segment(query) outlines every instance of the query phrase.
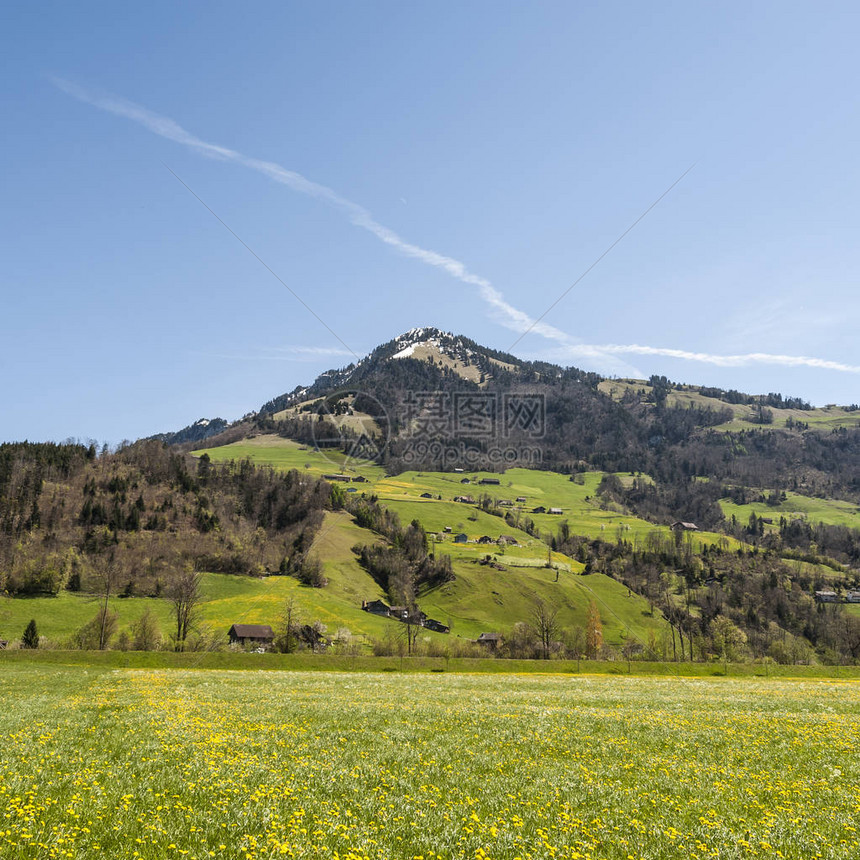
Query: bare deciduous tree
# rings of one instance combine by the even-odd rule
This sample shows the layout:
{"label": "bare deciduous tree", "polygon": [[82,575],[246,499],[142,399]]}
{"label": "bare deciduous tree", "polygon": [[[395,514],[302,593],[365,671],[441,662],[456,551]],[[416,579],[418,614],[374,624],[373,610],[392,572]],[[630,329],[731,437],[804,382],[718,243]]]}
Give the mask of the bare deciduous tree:
{"label": "bare deciduous tree", "polygon": [[543,659],[548,659],[552,644],[556,640],[559,630],[557,622],[558,608],[549,605],[539,598],[534,601],[532,612],[532,622],[540,641],[541,655]]}
{"label": "bare deciduous tree", "polygon": [[172,603],[173,612],[176,623],[176,651],[184,650],[185,642],[194,622],[198,604],[201,598],[201,585],[202,573],[194,569],[193,564],[187,563],[182,570],[174,574],[169,583],[167,591],[168,596]]}

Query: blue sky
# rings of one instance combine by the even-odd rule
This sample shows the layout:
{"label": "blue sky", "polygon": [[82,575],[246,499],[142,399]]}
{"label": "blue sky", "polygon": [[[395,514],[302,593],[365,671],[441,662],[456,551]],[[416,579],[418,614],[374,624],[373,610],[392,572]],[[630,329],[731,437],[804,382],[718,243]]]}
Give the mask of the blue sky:
{"label": "blue sky", "polygon": [[[860,363],[855,336],[860,320],[860,113],[858,103],[860,8],[851,3],[493,3],[274,3],[22,4],[3,10],[2,153],[0,372],[0,439],[135,438],[217,415],[231,419],[414,326],[433,325],[515,353],[618,375],[665,374],[675,380],[804,397],[817,404],[860,402]],[[692,169],[524,338],[520,336],[692,165]],[[313,315],[218,222],[170,171],[195,193],[313,310]]]}

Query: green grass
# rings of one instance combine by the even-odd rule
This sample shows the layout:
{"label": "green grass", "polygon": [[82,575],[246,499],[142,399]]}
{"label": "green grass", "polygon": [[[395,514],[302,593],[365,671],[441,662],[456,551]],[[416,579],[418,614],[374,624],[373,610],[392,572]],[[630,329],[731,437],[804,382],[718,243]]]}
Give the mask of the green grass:
{"label": "green grass", "polygon": [[249,459],[260,465],[267,465],[277,469],[288,470],[295,469],[317,477],[327,473],[339,473],[343,470],[350,474],[376,480],[384,476],[384,470],[368,461],[346,458],[341,452],[334,450],[323,453],[312,448],[275,435],[263,435],[228,445],[195,451],[193,456],[201,456],[206,452],[213,462],[239,461]]}
{"label": "green grass", "polygon": [[740,524],[745,525],[752,513],[764,518],[771,518],[775,521],[772,526],[764,526],[769,530],[778,530],[780,517],[784,517],[788,520],[797,519],[804,519],[814,524],[819,523],[843,526],[854,529],[860,528],[860,507],[852,503],[834,499],[823,499],[806,496],[788,491],[786,500],[773,507],[763,502],[756,502],[743,505],[738,505],[727,499],[720,500],[720,504],[727,519],[734,515]]}
{"label": "green grass", "polygon": [[[754,407],[746,404],[731,404],[718,399],[702,395],[692,387],[681,386],[670,391],[667,397],[667,406],[687,408],[692,405],[716,410],[729,409],[733,414],[733,419],[713,428],[717,430],[736,432],[742,430],[759,429],[763,426],[752,421]],[[860,422],[860,412],[847,410],[841,406],[831,405],[809,410],[769,408],[773,416],[773,422],[765,427],[785,428],[789,419],[795,422],[806,422],[811,429],[824,431],[842,427],[856,427]],[[621,399],[626,391],[651,393],[652,387],[645,381],[623,380],[606,380],[600,383],[599,389],[617,400]]]}
{"label": "green grass", "polygon": [[[206,450],[211,459],[217,462],[250,458],[255,462],[281,469],[300,469],[316,476],[342,469],[367,478],[368,484],[351,484],[358,492],[376,492],[382,503],[398,514],[404,524],[417,518],[428,532],[441,532],[446,525],[457,531],[459,525],[473,539],[484,535],[513,534],[521,543],[529,540],[528,535],[501,519],[478,511],[476,520],[470,521],[476,510],[474,506],[452,502],[459,495],[478,497],[484,493],[497,500],[525,497],[527,502],[515,504],[510,510],[516,516],[531,518],[543,535],[555,534],[563,521],[567,521],[572,533],[614,541],[620,537],[631,542],[644,540],[655,531],[668,536],[669,530],[623,511],[603,506],[596,490],[604,475],[603,471],[584,473],[572,481],[567,476],[552,472],[521,468],[510,469],[501,474],[469,471],[463,473],[406,471],[396,476],[385,476],[382,469],[367,462],[350,461],[343,465],[343,455],[338,453],[325,454],[274,435],[266,435],[230,445]],[[693,538],[696,547],[728,540],[720,534],[701,532]],[[530,513],[537,506],[562,508],[563,515]],[[481,478],[500,478],[500,486],[480,485]],[[633,476],[621,472],[621,481],[629,484]],[[420,499],[422,493],[430,493],[434,499]],[[729,538],[729,545],[734,548],[738,543]],[[472,483],[460,483],[467,477]]]}
{"label": "green grass", "polygon": [[352,860],[574,858],[658,860],[713,857],[854,858],[860,848],[856,828],[860,690],[856,682],[814,681],[499,675],[121,670],[2,662],[0,723],[0,855],[6,860],[113,857],[269,860],[276,857]]}
{"label": "green grass", "polygon": [[[622,645],[628,635],[647,642],[648,629],[663,630],[662,618],[649,616],[646,601],[631,595],[621,584],[601,575],[577,576],[583,565],[554,553],[554,561],[569,569],[560,571],[558,584],[554,582],[556,571],[545,569],[546,546],[534,540],[531,546],[511,547],[502,552],[495,545],[462,547],[449,542],[435,546],[437,552],[451,554],[457,580],[419,596],[420,607],[431,617],[453,625],[452,635],[473,639],[486,630],[507,631],[517,622],[530,620],[536,596],[559,608],[559,621],[565,626],[582,625],[590,599],[595,600],[601,612],[606,642]],[[358,564],[351,547],[380,540],[374,533],[357,527],[347,513],[327,513],[311,552],[321,558],[328,585],[322,589],[307,588],[291,577],[279,576],[260,578],[205,573],[199,615],[199,624],[223,638],[233,623],[279,624],[288,600],[293,602],[295,620],[322,621],[331,637],[343,628],[363,640],[382,639],[401,630],[399,623],[361,611],[361,601],[388,597]],[[95,615],[100,605],[94,598],[62,592],[58,597],[0,598],[0,638],[18,641],[29,619],[35,617],[40,634],[58,646]],[[109,604],[119,617],[119,629],[127,629],[148,608],[155,612],[165,637],[172,629],[171,605],[168,600],[148,598],[114,599]],[[492,553],[507,570],[501,571],[476,564],[477,557]],[[420,636],[429,642],[444,643],[446,635],[425,631]]]}

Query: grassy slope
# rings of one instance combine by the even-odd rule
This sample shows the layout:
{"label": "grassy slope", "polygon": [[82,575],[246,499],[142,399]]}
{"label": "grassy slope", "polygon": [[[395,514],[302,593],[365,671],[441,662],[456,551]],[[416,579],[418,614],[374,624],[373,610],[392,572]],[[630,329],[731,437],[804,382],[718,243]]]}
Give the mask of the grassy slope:
{"label": "grassy slope", "polygon": [[[380,637],[391,622],[361,611],[361,600],[383,596],[377,585],[358,565],[350,549],[354,544],[373,542],[377,536],[354,525],[346,514],[329,513],[316,540],[315,549],[324,561],[324,569],[330,585],[323,590],[304,587],[291,577],[270,577],[262,579],[205,573],[202,586],[203,600],[200,606],[200,621],[225,635],[232,623],[261,623],[277,626],[287,600],[292,598],[299,618],[322,621],[333,634],[339,627],[347,627],[353,634]],[[92,596],[62,592],[56,597],[0,598],[0,639],[17,640],[30,619],[35,618],[40,634],[54,641],[63,640],[95,616],[100,604]],[[113,598],[109,607],[119,615],[119,629],[127,628],[149,608],[156,614],[164,635],[172,629],[171,606],[169,600],[149,598]]]}
{"label": "grassy slope", "polygon": [[[553,563],[563,568],[560,584],[554,583],[555,573],[544,568],[547,555],[547,544],[497,517],[453,500],[456,495],[488,496],[512,501],[522,495],[527,501],[510,510],[516,515],[532,518],[544,534],[552,534],[566,519],[573,533],[608,539],[643,540],[655,530],[668,535],[668,530],[626,513],[602,509],[595,495],[603,473],[587,473],[572,481],[565,475],[521,468],[510,469],[501,476],[486,472],[447,473],[410,471],[387,477],[372,464],[350,463],[370,481],[367,485],[356,485],[359,492],[371,491],[405,523],[417,518],[428,532],[440,535],[435,551],[451,555],[458,580],[420,598],[422,607],[431,616],[454,624],[454,632],[471,638],[488,629],[503,630],[530,616],[535,594],[559,607],[559,620],[563,625],[583,624],[589,600],[595,599],[600,609],[607,641],[620,645],[627,633],[645,640],[648,627],[661,628],[663,620],[649,617],[647,604],[618,583],[603,576],[577,577],[583,566],[561,554],[553,554]],[[279,468],[300,468],[318,475],[332,470],[332,461],[324,455],[275,436],[265,436],[208,451],[213,461],[247,458]],[[514,536],[521,545],[504,549],[474,543],[481,534],[495,538],[502,534]],[[475,564],[476,559],[490,553],[508,569],[504,572]],[[460,546],[443,532],[445,527],[468,534],[471,543]],[[696,545],[727,540],[718,534],[702,533],[692,537]],[[564,515],[531,514],[536,506],[563,508]],[[477,484],[483,477],[501,477],[499,486]],[[328,572],[331,591],[345,588]],[[321,557],[332,563],[330,548],[321,546]],[[435,498],[422,500],[421,493],[429,493]],[[344,564],[354,564],[350,553]],[[345,543],[346,550],[358,540]]]}
{"label": "grassy slope", "polygon": [[378,480],[384,476],[384,470],[370,462],[346,458],[341,452],[333,451],[323,454],[298,443],[275,435],[262,435],[250,439],[224,446],[192,452],[197,456],[201,456],[205,451],[213,462],[223,462],[234,460],[250,459],[260,465],[269,465],[277,469],[306,471],[314,477],[327,473],[339,472],[343,469],[351,474],[364,476],[370,480]]}
{"label": "grassy slope", "polygon": [[[860,412],[848,411],[838,406],[832,405],[810,410],[788,409],[775,409],[768,407],[773,415],[773,423],[767,427],[785,427],[789,418],[809,424],[810,429],[829,430],[839,427],[853,427],[860,424]],[[713,398],[704,396],[694,389],[682,386],[671,391],[667,398],[667,405],[685,408],[692,404],[705,408],[710,407],[715,410],[728,408],[735,414],[732,420],[714,428],[718,430],[735,431],[762,427],[750,420],[753,413],[753,407],[745,404],[732,404]],[[645,381],[631,380],[606,380],[599,385],[600,390],[618,400],[629,390],[650,394],[652,388]]]}
{"label": "grassy slope", "polygon": [[820,522],[831,525],[840,525],[855,529],[860,528],[860,507],[848,502],[832,499],[819,499],[786,491],[787,500],[773,507],[762,502],[756,502],[744,505],[738,505],[725,498],[719,502],[728,520],[734,515],[740,524],[746,524],[752,512],[760,517],[775,519],[775,525],[766,528],[778,529],[779,518],[783,516],[787,519],[805,519],[813,523]]}

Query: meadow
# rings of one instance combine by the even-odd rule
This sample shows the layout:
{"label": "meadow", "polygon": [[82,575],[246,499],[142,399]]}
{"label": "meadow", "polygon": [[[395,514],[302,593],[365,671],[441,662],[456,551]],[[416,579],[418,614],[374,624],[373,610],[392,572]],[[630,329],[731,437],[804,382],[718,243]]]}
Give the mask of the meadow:
{"label": "meadow", "polygon": [[855,820],[860,809],[860,687],[856,682],[776,679],[711,679],[569,676],[117,670],[4,663],[0,679],[0,855],[5,859],[118,857],[141,858],[320,858],[324,860],[594,858],[849,858],[860,852]]}

